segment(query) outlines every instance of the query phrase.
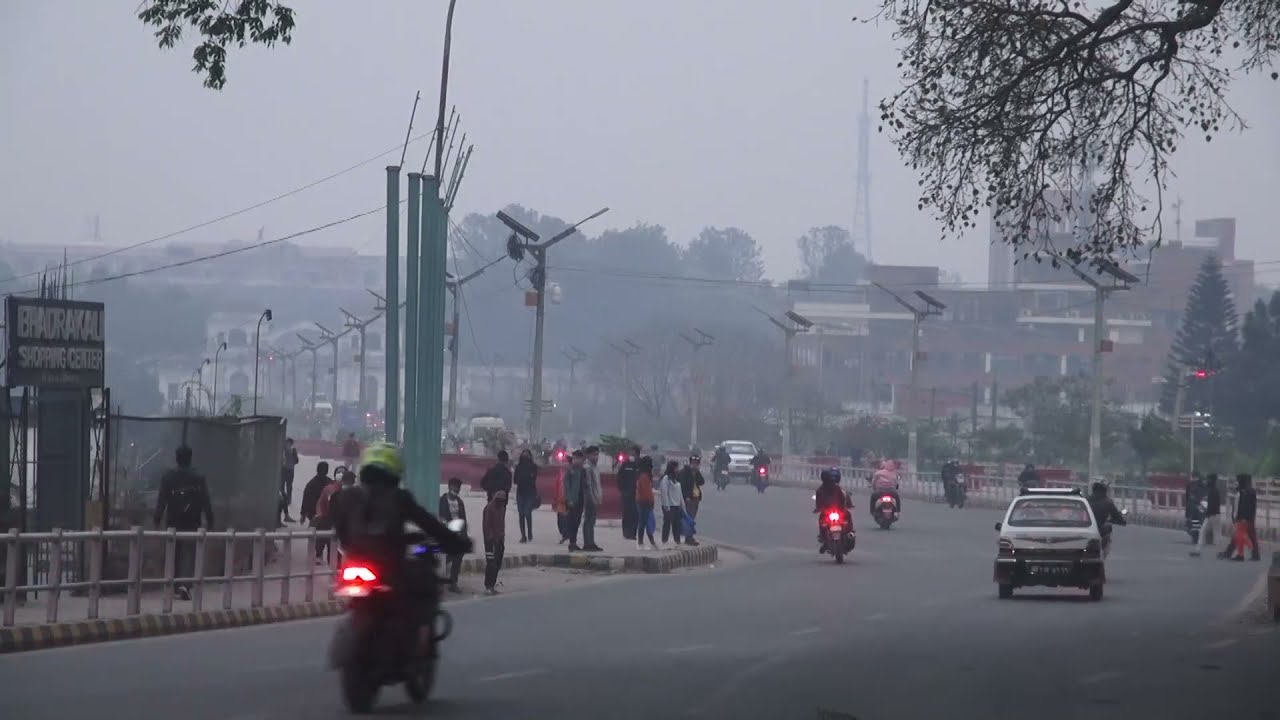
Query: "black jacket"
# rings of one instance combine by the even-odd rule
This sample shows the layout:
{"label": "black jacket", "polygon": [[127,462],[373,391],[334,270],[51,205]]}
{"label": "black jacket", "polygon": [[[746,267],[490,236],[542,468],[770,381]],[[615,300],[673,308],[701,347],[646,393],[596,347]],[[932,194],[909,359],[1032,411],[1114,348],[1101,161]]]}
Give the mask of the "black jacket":
{"label": "black jacket", "polygon": [[753,467],[757,469],[762,466],[767,467],[771,464],[771,460],[770,456],[762,451],[760,451],[752,458],[751,463]]}
{"label": "black jacket", "polygon": [[1034,487],[1040,485],[1040,477],[1038,472],[1033,469],[1024,469],[1018,476],[1017,481],[1021,487]]}
{"label": "black jacket", "polygon": [[693,491],[695,487],[700,487],[705,484],[705,480],[700,470],[696,470],[690,466],[687,466],[679,472],[677,479],[681,486],[682,494],[685,499],[690,499],[694,497]]}
{"label": "black jacket", "polygon": [[206,478],[192,468],[175,467],[165,472],[161,480],[154,520],[157,527],[161,527],[164,520],[168,526],[181,531],[193,531],[199,529],[202,516],[206,527],[212,530],[214,519]]}
{"label": "black jacket", "polygon": [[326,475],[317,474],[305,484],[300,509],[300,519],[305,522],[315,517],[319,499],[325,487],[333,480]]}
{"label": "black jacket", "polygon": [[510,469],[505,464],[499,463],[491,467],[482,478],[480,485],[486,493],[486,500],[491,502],[496,492],[501,491],[510,494],[513,483],[513,477]]}
{"label": "black jacket", "polygon": [[831,507],[847,508],[850,502],[847,495],[838,483],[831,482],[821,483],[815,494],[815,513]]}
{"label": "black jacket", "polygon": [[466,522],[467,517],[465,505],[462,501],[461,497],[457,498],[459,511],[456,517],[451,513],[449,504],[446,493],[440,496],[438,507],[438,516],[441,521],[446,523],[457,518]]}
{"label": "black jacket", "polygon": [[622,496],[628,498],[634,498],[635,494],[639,471],[638,464],[635,459],[629,459],[620,465],[617,471],[616,480],[619,491]]}
{"label": "black jacket", "polygon": [[941,478],[944,483],[954,483],[959,475],[960,466],[950,463],[942,465],[941,472]]}
{"label": "black jacket", "polygon": [[514,485],[516,489],[517,496],[522,497],[534,497],[537,493],[537,478],[538,466],[532,461],[526,462],[522,461],[517,463],[514,473]]}
{"label": "black jacket", "polygon": [[1239,493],[1236,507],[1235,520],[1245,520],[1253,523],[1256,519],[1257,492],[1252,486],[1241,489]]}
{"label": "black jacket", "polygon": [[1096,521],[1100,527],[1106,524],[1127,525],[1127,519],[1119,510],[1109,496],[1092,494],[1088,497],[1088,501],[1093,511]]}
{"label": "black jacket", "polygon": [[343,490],[344,495],[339,514],[334,519],[335,533],[344,551],[363,558],[368,558],[386,569],[390,579],[396,578],[405,561],[406,538],[405,523],[413,523],[437,545],[440,552],[447,554],[465,554],[473,548],[469,538],[449,530],[446,525],[419,504],[407,490],[399,487],[389,487],[363,483]]}

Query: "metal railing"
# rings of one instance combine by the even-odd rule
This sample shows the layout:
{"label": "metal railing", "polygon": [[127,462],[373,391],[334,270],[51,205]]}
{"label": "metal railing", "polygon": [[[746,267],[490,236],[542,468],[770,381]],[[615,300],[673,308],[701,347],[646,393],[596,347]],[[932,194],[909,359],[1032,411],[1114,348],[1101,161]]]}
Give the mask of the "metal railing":
{"label": "metal railing", "polygon": [[[144,593],[160,589],[160,613],[172,613],[178,587],[189,587],[192,612],[204,611],[207,591],[220,590],[222,610],[232,610],[236,602],[236,591],[247,586],[250,607],[262,607],[266,601],[268,583],[279,583],[279,605],[293,603],[293,579],[303,579],[301,602],[313,602],[316,598],[316,578],[325,578],[324,599],[333,598],[332,578],[339,554],[332,547],[326,565],[317,565],[317,547],[332,538],[332,531],[240,531],[208,532],[146,531],[136,527],[132,530],[31,533],[20,534],[15,530],[0,536],[0,557],[3,561],[0,627],[12,627],[17,623],[18,607],[44,602],[46,623],[58,623],[64,594],[87,598],[86,620],[99,619],[103,597],[124,593],[126,616],[155,613],[153,609],[143,610]],[[190,575],[177,575],[179,556],[190,553]],[[294,568],[296,543],[305,543],[304,567]],[[208,560],[221,550],[221,574],[211,573]],[[237,565],[244,567],[244,545],[248,545],[248,574],[237,574]],[[122,543],[127,557],[122,569],[118,561]],[[160,573],[147,572],[159,561]],[[276,561],[267,562],[273,552]]]}
{"label": "metal railing", "polygon": [[[1171,523],[1185,517],[1184,491],[1160,487],[1111,484],[1110,493],[1117,506],[1136,516],[1157,516]],[[967,475],[967,501],[982,500],[997,504],[1010,502],[1018,495],[1020,488],[1015,478],[981,475]],[[938,472],[907,473],[903,471],[900,476],[900,491],[907,497],[918,497],[930,500],[945,501],[945,490]],[[1258,487],[1257,527],[1274,529],[1280,526],[1280,496],[1274,482],[1262,481]],[[829,467],[805,463],[783,463],[773,467],[773,478],[777,481],[817,487],[821,472]],[[870,491],[870,479],[875,472],[872,468],[844,466],[842,470],[845,489],[864,488]],[[1088,494],[1088,482],[1045,480],[1041,484],[1047,487],[1075,487]],[[1223,497],[1222,521],[1229,519],[1236,500],[1236,492],[1228,492]]]}

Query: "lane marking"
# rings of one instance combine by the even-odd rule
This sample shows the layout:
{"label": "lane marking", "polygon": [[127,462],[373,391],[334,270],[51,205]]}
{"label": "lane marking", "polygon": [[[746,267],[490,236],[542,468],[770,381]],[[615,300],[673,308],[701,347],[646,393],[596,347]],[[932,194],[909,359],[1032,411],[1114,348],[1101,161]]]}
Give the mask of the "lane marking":
{"label": "lane marking", "polygon": [[800,636],[814,634],[821,632],[821,627],[813,627],[797,630],[788,633],[793,636]]}
{"label": "lane marking", "polygon": [[1224,638],[1224,639],[1209,643],[1204,646],[1205,649],[1214,650],[1226,648],[1239,642],[1239,638]]}
{"label": "lane marking", "polygon": [[669,654],[680,654],[705,649],[712,647],[710,644],[698,644],[694,645],[684,646],[674,648],[670,648],[664,651]]}
{"label": "lane marking", "polygon": [[875,613],[877,614],[870,615],[863,618],[866,621],[878,621],[886,619],[889,617],[887,613]]}
{"label": "lane marking", "polygon": [[475,683],[485,683],[527,677],[538,675],[545,674],[546,670],[534,669],[518,671],[478,678]]}
{"label": "lane marking", "polygon": [[1123,672],[1109,671],[1083,677],[1079,680],[1079,684],[1085,685],[1096,684],[1108,680],[1117,679],[1124,676]]}

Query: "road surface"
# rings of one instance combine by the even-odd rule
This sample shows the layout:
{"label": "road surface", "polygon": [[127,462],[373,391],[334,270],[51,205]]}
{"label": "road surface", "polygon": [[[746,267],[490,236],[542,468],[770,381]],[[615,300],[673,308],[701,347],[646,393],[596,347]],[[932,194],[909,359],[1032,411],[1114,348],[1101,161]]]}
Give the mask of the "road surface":
{"label": "road surface", "polygon": [[[712,490],[701,507],[700,530],[725,542],[757,549],[756,562],[662,577],[627,577],[569,589],[463,602],[452,606],[458,630],[446,644],[436,699],[424,714],[436,718],[817,718],[819,707],[864,720],[895,718],[1280,718],[1280,634],[1269,626],[1225,622],[1255,585],[1261,565],[1189,558],[1185,534],[1137,527],[1117,528],[1106,599],[1092,604],[1079,592],[1021,593],[1012,600],[998,600],[991,579],[997,512],[958,510],[908,500],[904,521],[892,531],[869,530],[864,521],[852,563],[841,567],[817,553],[809,492],[776,488],[763,495],[737,485],[724,494]],[[333,674],[322,668],[333,619],[0,656],[0,703],[5,718],[260,720],[344,717]],[[399,688],[383,690],[382,716],[412,716]],[[621,543],[608,529],[600,544]]]}

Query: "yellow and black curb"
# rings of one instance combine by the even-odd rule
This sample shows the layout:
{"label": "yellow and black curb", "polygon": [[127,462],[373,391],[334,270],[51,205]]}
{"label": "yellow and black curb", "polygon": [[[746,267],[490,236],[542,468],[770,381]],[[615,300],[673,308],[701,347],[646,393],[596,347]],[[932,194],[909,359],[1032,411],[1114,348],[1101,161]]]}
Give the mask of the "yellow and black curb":
{"label": "yellow and black curb", "polygon": [[[119,618],[0,628],[0,654],[4,654],[68,646],[233,628],[338,615],[345,608],[341,601],[329,600],[249,608],[163,614],[150,614]],[[612,557],[573,553],[531,554],[504,557],[504,568],[531,567],[535,566],[607,572],[667,573],[680,568],[714,564],[718,550],[713,546],[681,548],[674,553],[650,557]],[[483,572],[484,557],[464,559],[463,572]]]}

